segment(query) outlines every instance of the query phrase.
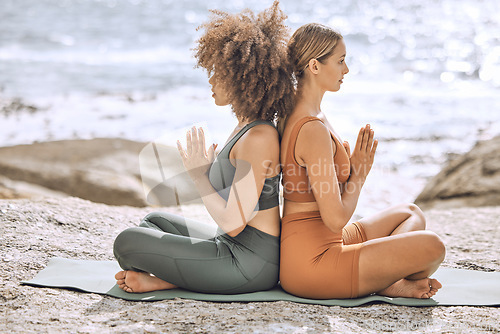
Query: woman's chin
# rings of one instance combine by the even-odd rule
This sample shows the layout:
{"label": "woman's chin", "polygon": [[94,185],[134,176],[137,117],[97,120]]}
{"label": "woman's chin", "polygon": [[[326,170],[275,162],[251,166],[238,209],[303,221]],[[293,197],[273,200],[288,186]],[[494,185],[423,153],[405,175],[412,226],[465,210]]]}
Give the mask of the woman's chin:
{"label": "woman's chin", "polygon": [[216,98],[215,103],[217,106],[226,106],[230,104],[226,102],[217,101],[217,100]]}

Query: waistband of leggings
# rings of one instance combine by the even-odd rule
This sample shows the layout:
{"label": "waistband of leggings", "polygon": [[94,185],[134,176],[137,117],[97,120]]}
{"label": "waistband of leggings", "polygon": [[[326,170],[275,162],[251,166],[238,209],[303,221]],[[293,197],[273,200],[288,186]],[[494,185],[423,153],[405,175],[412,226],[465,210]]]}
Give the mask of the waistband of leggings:
{"label": "waistband of leggings", "polygon": [[310,219],[321,219],[321,215],[319,211],[308,211],[304,212],[299,212],[288,214],[283,217],[281,221],[282,225],[289,223],[292,223],[296,221],[302,221]]}
{"label": "waistband of leggings", "polygon": [[224,233],[218,237],[233,243],[237,243],[248,249],[263,259],[269,262],[278,264],[279,262],[280,238],[269,234],[249,225],[247,225],[244,230],[240,232],[236,237],[232,237]]}

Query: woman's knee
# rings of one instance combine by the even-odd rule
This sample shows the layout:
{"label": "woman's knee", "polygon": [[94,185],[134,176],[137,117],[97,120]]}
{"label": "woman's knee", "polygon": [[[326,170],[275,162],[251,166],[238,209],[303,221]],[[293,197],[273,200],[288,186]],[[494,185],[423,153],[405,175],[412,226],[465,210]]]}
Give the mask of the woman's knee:
{"label": "woman's knee", "polygon": [[120,233],[115,239],[113,246],[113,252],[116,258],[118,259],[123,256],[123,254],[130,252],[132,247],[137,244],[137,233],[136,231],[137,227],[133,227],[125,230]]}
{"label": "woman's knee", "polygon": [[428,258],[428,260],[434,263],[441,263],[444,259],[446,253],[446,249],[444,244],[442,240],[436,233],[429,231],[421,231],[421,244]]}
{"label": "woman's knee", "polygon": [[408,204],[403,204],[404,210],[409,213],[410,216],[418,223],[421,230],[425,230],[426,226],[426,220],[425,216],[423,212],[416,204],[412,203],[406,203]]}
{"label": "woman's knee", "polygon": [[163,218],[162,214],[164,213],[160,212],[150,212],[152,213],[148,213],[142,220],[142,222],[152,223],[154,224],[156,220],[160,218],[160,219]]}
{"label": "woman's knee", "polygon": [[161,231],[165,230],[166,226],[171,226],[172,222],[170,218],[167,213],[161,212],[151,212],[144,217],[139,225],[140,227],[144,227],[153,229]]}

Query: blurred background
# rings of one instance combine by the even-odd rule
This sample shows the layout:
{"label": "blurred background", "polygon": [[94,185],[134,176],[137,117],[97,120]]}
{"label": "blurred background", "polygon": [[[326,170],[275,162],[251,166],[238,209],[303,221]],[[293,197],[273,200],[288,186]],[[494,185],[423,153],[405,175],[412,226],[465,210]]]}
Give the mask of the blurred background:
{"label": "blurred background", "polygon": [[[183,134],[185,128],[203,122],[214,142],[222,145],[236,123],[228,108],[216,107],[213,103],[207,76],[201,69],[195,69],[192,49],[199,34],[195,28],[208,18],[210,9],[238,12],[245,8],[259,11],[269,7],[273,1],[232,0],[2,0],[0,7],[0,100],[0,147],[63,139],[84,139],[100,137],[117,137],[145,142],[161,137],[172,143]],[[479,140],[488,139],[500,134],[500,2],[496,0],[340,0],[332,1],[282,0],[280,6],[288,16],[287,22],[292,32],[304,23],[315,22],[331,25],[344,35],[347,47],[347,63],[350,69],[339,92],[326,94],[322,108],[339,134],[354,144],[359,127],[371,123],[380,142],[374,170],[360,214],[366,214],[392,203],[413,200],[431,176],[436,175],[446,161],[469,150]]]}

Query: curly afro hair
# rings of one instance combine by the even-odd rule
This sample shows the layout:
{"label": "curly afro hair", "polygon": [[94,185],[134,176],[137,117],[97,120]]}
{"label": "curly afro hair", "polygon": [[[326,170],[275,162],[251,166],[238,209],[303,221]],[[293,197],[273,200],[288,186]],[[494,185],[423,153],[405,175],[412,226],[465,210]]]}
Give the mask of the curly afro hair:
{"label": "curly afro hair", "polygon": [[211,19],[197,29],[205,29],[205,33],[199,38],[197,46],[194,50],[197,63],[196,67],[201,67],[207,70],[209,76],[215,73],[217,81],[224,87],[236,116],[241,119],[251,121],[260,119],[273,121],[277,118],[284,118],[292,111],[294,87],[292,77],[293,69],[287,54],[288,29],[284,23],[286,16],[279,7],[279,2],[275,1],[271,7],[256,15],[251,10],[247,9],[238,14],[231,14],[216,10],[211,10]]}

